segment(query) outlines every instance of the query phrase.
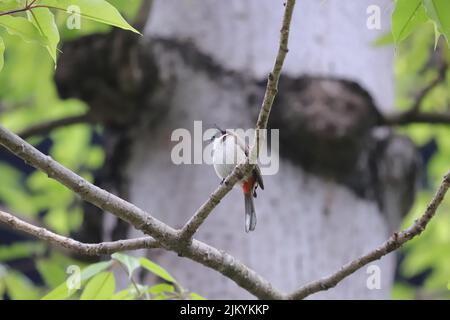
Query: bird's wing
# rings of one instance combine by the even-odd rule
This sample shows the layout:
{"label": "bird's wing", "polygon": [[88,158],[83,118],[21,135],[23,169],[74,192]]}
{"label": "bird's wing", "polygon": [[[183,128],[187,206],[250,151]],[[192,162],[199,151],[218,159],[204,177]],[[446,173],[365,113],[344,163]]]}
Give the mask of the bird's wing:
{"label": "bird's wing", "polygon": [[264,185],[261,172],[259,167],[257,164],[253,170],[253,176],[262,190],[264,190]]}
{"label": "bird's wing", "polygon": [[[236,134],[234,132],[230,132],[230,133],[236,140],[236,142],[244,152],[246,157],[248,157],[249,150],[249,146],[245,143],[243,139],[242,139]],[[261,172],[259,167],[260,166],[256,165],[252,173],[253,176],[262,190],[264,190],[264,185]]]}

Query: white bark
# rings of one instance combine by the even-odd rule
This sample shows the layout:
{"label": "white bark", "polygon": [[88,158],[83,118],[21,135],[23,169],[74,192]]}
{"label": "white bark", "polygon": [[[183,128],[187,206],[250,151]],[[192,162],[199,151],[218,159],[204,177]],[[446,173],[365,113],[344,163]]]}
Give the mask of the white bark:
{"label": "white bark", "polygon": [[[287,56],[283,70],[284,74],[295,76],[306,74],[338,77],[356,81],[367,89],[374,98],[377,105],[383,110],[391,108],[393,100],[393,77],[392,73],[393,49],[384,47],[374,47],[373,42],[390,30],[390,20],[393,4],[391,0],[300,0],[296,5],[291,26],[290,52]],[[276,54],[283,9],[283,0],[232,0],[225,1],[215,0],[183,0],[161,1],[155,0],[146,32],[147,36],[188,41],[193,43],[203,52],[209,55],[226,68],[250,75],[258,79],[265,79],[272,65]],[[375,4],[380,10],[380,30],[367,28],[367,21],[371,22],[372,13],[371,9]]]}
{"label": "white bark", "polygon": [[[265,177],[266,190],[259,192],[255,203],[258,217],[256,231],[249,234],[244,233],[244,211],[243,196],[235,189],[218,207],[202,227],[196,237],[232,254],[272,282],[274,286],[288,292],[307,282],[320,278],[336,270],[345,263],[368,251],[385,240],[389,234],[385,217],[373,202],[360,199],[345,187],[308,174],[287,160],[281,160],[279,174]],[[177,128],[193,129],[193,121],[202,119],[205,130],[216,123],[224,127],[252,127],[256,119],[251,118],[244,86],[225,77],[217,79],[184,63],[176,49],[170,50],[163,46],[157,46],[157,58],[164,82],[161,87],[170,87],[169,112],[163,124],[154,129],[142,129],[137,136],[128,168],[131,201],[141,208],[150,210],[158,218],[174,227],[181,227],[219,183],[212,167],[204,165],[174,165],[171,161],[171,131]],[[286,74],[296,76],[305,74],[352,79],[360,83],[375,97],[377,105],[387,108],[392,105],[392,54],[390,50],[373,48],[370,44],[382,32],[367,30],[366,25],[368,4],[379,4],[382,11],[382,27],[385,32],[390,13],[382,10],[391,2],[378,0],[331,0],[325,1],[301,0],[295,10],[289,52],[284,69]],[[263,0],[235,1],[155,0],[145,35],[151,39],[159,38],[192,43],[202,52],[210,56],[224,68],[263,81],[273,63],[277,48],[283,1]],[[178,278],[184,286],[209,298],[251,298],[242,289],[216,272],[170,253],[160,251],[154,258]],[[369,290],[366,285],[368,276],[364,268],[339,284],[335,289],[315,295],[314,298],[388,298],[395,265],[395,257],[390,254],[377,263],[381,270],[381,290]]]}

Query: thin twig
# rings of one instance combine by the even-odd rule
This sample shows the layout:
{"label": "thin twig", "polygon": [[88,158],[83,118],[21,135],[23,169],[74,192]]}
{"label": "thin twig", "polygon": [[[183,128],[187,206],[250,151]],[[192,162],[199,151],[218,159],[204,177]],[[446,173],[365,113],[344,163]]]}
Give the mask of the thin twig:
{"label": "thin twig", "polygon": [[17,13],[25,12],[31,9],[28,7],[23,7],[25,8],[16,9],[8,11],[2,12],[0,12],[0,17],[2,16],[11,15]]}
{"label": "thin twig", "polygon": [[25,12],[30,11],[37,8],[44,8],[58,10],[62,11],[66,11],[66,10],[61,8],[45,5],[32,5],[36,2],[34,0],[33,2],[29,4],[22,8],[12,10],[1,12],[0,11],[0,16],[12,15],[12,14]]}
{"label": "thin twig", "polygon": [[150,237],[146,237],[124,240],[120,240],[112,242],[105,242],[92,244],[84,243],[75,240],[52,232],[44,228],[33,225],[20,219],[15,216],[0,210],[0,221],[12,228],[31,235],[56,246],[60,247],[85,255],[94,255],[111,254],[115,252],[133,250],[155,248],[159,247],[159,245],[155,240]]}
{"label": "thin twig", "polygon": [[223,182],[210,196],[206,202],[200,207],[183,227],[179,233],[179,237],[181,242],[189,242],[197,231],[201,225],[202,225],[209,215],[220,202],[239,180],[244,176],[245,168],[241,165],[235,168],[234,170]]}
{"label": "thin twig", "polygon": [[128,269],[120,262],[118,260],[118,263],[123,271],[129,276],[129,279],[136,291],[137,297],[138,298],[140,298],[142,295],[142,293],[132,275],[128,273]]}
{"label": "thin twig", "polygon": [[282,27],[280,31],[280,39],[279,48],[273,68],[269,75],[265,93],[261,108],[256,125],[256,129],[262,130],[267,128],[268,121],[275,97],[278,92],[278,84],[285,58],[288,52],[288,44],[290,25],[295,4],[295,0],[288,0],[285,4],[285,11],[282,24]]}
{"label": "thin twig", "polygon": [[76,115],[41,123],[33,125],[29,127],[18,133],[18,135],[24,139],[27,139],[34,136],[41,135],[45,135],[51,133],[55,129],[72,125],[83,123],[90,123],[91,121],[89,114],[82,114],[80,115]]}
{"label": "thin twig", "polygon": [[277,56],[272,71],[269,75],[266,90],[256,125],[256,142],[249,153],[250,157],[250,163],[241,164],[236,167],[233,171],[198,210],[184,226],[180,233],[180,241],[189,241],[194,235],[212,211],[238,181],[249,174],[253,168],[253,164],[257,162],[251,159],[251,157],[255,150],[255,144],[257,150],[260,144],[259,135],[259,130],[267,128],[267,124],[270,113],[277,91],[279,79],[281,74],[281,70],[288,50],[288,42],[290,26],[293,11],[295,4],[295,0],[288,0],[285,4],[285,8],[280,35],[280,41]]}
{"label": "thin twig", "polygon": [[414,103],[408,110],[391,114],[384,115],[383,125],[403,125],[417,123],[446,124],[450,123],[450,113],[426,112],[422,112],[421,108],[426,97],[439,85],[446,80],[446,75],[448,68],[448,64],[442,56],[440,65],[438,68],[438,73],[437,77],[421,90],[418,93],[415,98]]}
{"label": "thin twig", "polygon": [[33,4],[37,1],[35,0],[34,0],[30,3],[26,2],[25,7],[17,9],[6,11],[4,12],[0,12],[0,16],[12,15],[12,14],[24,12],[34,9],[37,6],[33,6]]}
{"label": "thin twig", "polygon": [[[270,283],[255,272],[228,254],[201,242],[196,240],[192,240],[192,236],[221,199],[230,191],[234,184],[250,172],[253,166],[248,163],[237,165],[231,174],[193,218],[187,228],[183,228],[181,232],[173,229],[132,204],[93,185],[58,163],[49,157],[44,155],[8,130],[0,126],[0,143],[12,152],[41,171],[47,173],[49,177],[58,181],[80,196],[85,200],[107,211],[128,222],[136,228],[151,236],[165,248],[191,259],[220,272],[257,297],[263,299],[282,299],[284,295],[272,287]],[[288,28],[295,0],[289,0],[286,6],[284,22],[288,24],[282,28],[281,42],[283,42]],[[279,78],[281,67],[278,61],[275,68],[275,78]],[[285,45],[280,45],[281,50],[285,50]],[[267,107],[260,112],[267,113]],[[186,237],[186,231],[192,234]],[[271,92],[268,97],[277,92]],[[179,241],[185,239],[189,241]]]}
{"label": "thin twig", "polygon": [[[90,183],[47,156],[43,154],[16,135],[0,126],[0,143],[25,161],[67,187],[83,199],[116,216],[128,222],[136,228],[151,236],[160,246],[215,270],[232,280],[250,293],[261,299],[299,299],[304,298],[312,294],[332,287],[349,275],[365,265],[395,250],[414,237],[420,234],[434,215],[450,185],[450,173],[446,175],[439,189],[427,208],[426,212],[410,228],[395,234],[386,242],[382,246],[344,266],[336,273],[326,278],[309,284],[288,295],[284,295],[258,274],[227,253],[194,239],[188,242],[180,241],[180,237],[183,233],[168,226],[134,205]],[[295,1],[291,0],[286,3],[286,9],[281,32],[280,51],[274,69],[270,76],[262,109],[258,118],[257,129],[265,129],[276,92],[278,79],[287,49],[287,39],[290,19]],[[231,189],[235,183],[251,170],[252,164],[246,163],[237,166],[226,180],[223,186],[219,187],[191,220],[194,227],[188,231],[194,233],[216,205]],[[12,227],[19,228],[23,231],[30,230],[36,235],[50,242],[54,241],[54,233],[50,238],[47,230],[38,227],[17,223],[13,216],[4,215],[6,223]],[[73,243],[74,239],[62,239]]]}
{"label": "thin twig", "polygon": [[421,111],[414,113],[409,113],[409,112],[393,114],[385,116],[385,124],[392,125],[401,125],[420,124],[418,123],[425,124],[450,124],[450,112],[444,113],[446,112],[422,112]]}
{"label": "thin twig", "polygon": [[[175,230],[158,220],[154,218],[148,213],[140,209],[128,202],[90,183],[78,175],[52,159],[51,157],[44,154],[7,129],[0,126],[0,143],[16,155],[34,167],[46,173],[49,177],[58,181],[74,192],[81,196],[81,198],[93,204],[106,211],[113,212],[120,218],[128,222],[139,229],[158,240],[163,237],[167,242],[169,235],[175,235]],[[170,240],[175,240],[175,237]]]}
{"label": "thin twig", "polygon": [[448,68],[448,64],[444,61],[442,61],[440,66],[438,70],[438,74],[436,78],[432,81],[417,94],[414,104],[409,112],[418,112],[421,107],[423,103],[423,102],[428,95],[432,91],[446,79],[446,73]]}
{"label": "thin twig", "polygon": [[[27,163],[44,172],[51,178],[61,183],[85,200],[129,223],[137,229],[152,237],[165,248],[211,268],[221,273],[255,296],[262,299],[281,299],[285,296],[277,290],[265,279],[230,255],[206,244],[196,240],[180,241],[180,232],[163,223],[141,209],[130,203],[92,184],[47,156],[43,154],[10,131],[0,126],[0,143]],[[250,173],[253,165],[246,163],[237,166],[226,180],[228,184],[222,187],[227,192],[219,193],[219,197],[223,197],[239,179]],[[286,6],[286,12],[292,11],[295,0],[289,0]],[[221,198],[213,200],[211,210],[215,207]],[[203,222],[211,211],[204,210]],[[282,34],[286,34],[286,30],[282,30]],[[38,5],[32,8],[42,7]]]}
{"label": "thin twig", "polygon": [[10,131],[0,126],[0,143],[17,156],[34,167],[44,172],[51,178],[64,185],[85,200],[129,223],[137,229],[152,237],[164,248],[218,271],[257,297],[263,299],[283,299],[283,294],[273,288],[269,282],[229,254],[196,240],[187,243],[179,242],[179,232],[153,217],[149,213],[122,199],[92,184],[44,154]]}
{"label": "thin twig", "polygon": [[340,270],[333,274],[320,280],[312,282],[300,288],[288,296],[289,299],[302,299],[317,292],[327,290],[335,286],[345,278],[357,271],[359,269],[371,262],[377,260],[391,252],[399,248],[408,241],[422,233],[436,212],[450,186],[450,172],[448,172],[431,201],[428,205],[423,215],[409,228],[393,235],[393,236],[380,246],[367,254],[343,266]]}

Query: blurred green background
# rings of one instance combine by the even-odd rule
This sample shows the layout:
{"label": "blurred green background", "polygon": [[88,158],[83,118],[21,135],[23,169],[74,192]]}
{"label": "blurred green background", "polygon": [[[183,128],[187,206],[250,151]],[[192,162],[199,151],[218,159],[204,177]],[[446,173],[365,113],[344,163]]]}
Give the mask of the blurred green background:
{"label": "blurred green background", "polygon": [[[443,201],[438,213],[422,235],[406,244],[402,251],[404,258],[399,266],[399,276],[392,294],[393,298],[404,299],[424,298],[433,299],[450,299],[450,201]],[[401,110],[406,110],[412,105],[419,88],[423,88],[437,76],[437,71],[431,62],[436,54],[435,47],[434,26],[430,23],[426,23],[415,29],[411,37],[396,48],[395,72],[396,80],[396,106]],[[412,138],[416,145],[423,146],[433,140],[437,143],[437,151],[432,155],[424,173],[427,179],[427,184],[423,186],[417,196],[414,206],[403,222],[403,227],[411,225],[417,217],[424,213],[427,204],[441,181],[444,174],[449,171],[450,157],[450,125],[414,124],[397,129]],[[422,107],[422,111],[449,112],[450,100],[450,73],[447,69],[446,79],[443,83],[435,87],[424,100]],[[443,51],[442,56],[449,62],[449,48],[442,37],[439,42],[439,49]]]}
{"label": "blurred green background", "polygon": [[[53,79],[54,65],[45,48],[25,42],[0,30],[0,35],[6,42],[5,68],[0,72],[0,123],[16,133],[34,124],[71,115],[83,114],[88,109],[83,102],[76,100],[59,100]],[[80,200],[72,193],[40,172],[18,168],[13,157],[3,157],[0,162],[0,207],[29,221],[33,221],[63,235],[68,235],[79,228],[82,222],[83,214]],[[408,243],[401,251],[396,283],[392,291],[392,299],[418,299],[423,298],[450,299],[450,203],[446,200],[425,232],[418,238]],[[30,240],[13,243],[0,242],[0,298],[17,299],[37,299],[66,280],[66,265],[85,265],[60,251],[51,249],[43,243]],[[416,92],[436,77],[437,71],[430,62],[434,54],[434,26],[429,23],[416,28],[412,36],[395,48],[396,104],[399,110],[407,110],[412,103]],[[92,143],[94,133],[101,136],[101,128],[93,125],[80,124],[52,131],[49,138],[34,138],[29,141],[47,152],[56,160],[92,182],[95,170],[101,167],[104,161],[104,154],[101,145]],[[426,168],[426,180],[417,196],[414,207],[404,220],[404,226],[408,226],[422,213],[445,172],[449,171],[450,155],[450,125],[415,124],[398,128],[399,131],[411,137],[418,146],[425,146],[435,142],[436,152],[432,154]],[[450,101],[450,72],[447,72],[446,81],[435,88],[424,100],[423,110],[449,111]],[[60,27],[62,40],[73,39],[86,34],[110,31],[110,27],[84,20],[82,30],[70,30]],[[109,0],[130,20],[135,14],[140,4],[138,0],[129,1]],[[450,54],[448,48],[441,38],[441,47],[448,61]],[[59,24],[65,23],[64,15],[57,15]],[[0,234],[7,232],[6,228],[0,227]],[[30,256],[34,263],[24,262]]]}

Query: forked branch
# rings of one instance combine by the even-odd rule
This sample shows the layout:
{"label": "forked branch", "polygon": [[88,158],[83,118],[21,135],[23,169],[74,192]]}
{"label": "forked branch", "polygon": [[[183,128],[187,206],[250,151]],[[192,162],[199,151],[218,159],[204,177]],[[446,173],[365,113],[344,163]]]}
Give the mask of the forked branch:
{"label": "forked branch", "polygon": [[[155,218],[147,212],[124,200],[104,190],[97,187],[42,153],[13,133],[0,126],[0,144],[32,166],[44,172],[51,178],[64,185],[85,200],[129,223],[150,237],[97,244],[84,244],[32,225],[4,212],[0,212],[0,221],[12,227],[51,243],[73,250],[80,250],[90,254],[103,254],[128,249],[137,249],[143,247],[160,247],[177,253],[221,273],[258,298],[263,299],[301,299],[317,292],[331,288],[348,276],[369,263],[395,250],[424,230],[436,212],[450,186],[450,173],[445,176],[441,185],[424,213],[410,228],[395,234],[381,246],[345,265],[337,272],[323,279],[310,283],[287,295],[272,287],[271,283],[227,253],[192,238],[195,233],[212,211],[238,181],[251,171],[252,166],[249,162],[238,165],[222,184],[198,210],[182,229],[176,230]],[[256,129],[265,129],[276,93],[281,70],[287,51],[289,29],[295,0],[288,0],[285,4],[285,10],[281,32],[279,49],[274,67],[270,74]]]}
{"label": "forked branch", "polygon": [[115,252],[122,251],[156,248],[159,247],[158,243],[150,237],[146,237],[108,242],[97,243],[93,244],[89,243],[82,243],[71,238],[59,235],[44,228],[36,226],[30,223],[24,221],[15,216],[0,210],[0,221],[13,229],[26,233],[55,246],[61,247],[80,254],[87,255],[94,255],[111,254]]}

